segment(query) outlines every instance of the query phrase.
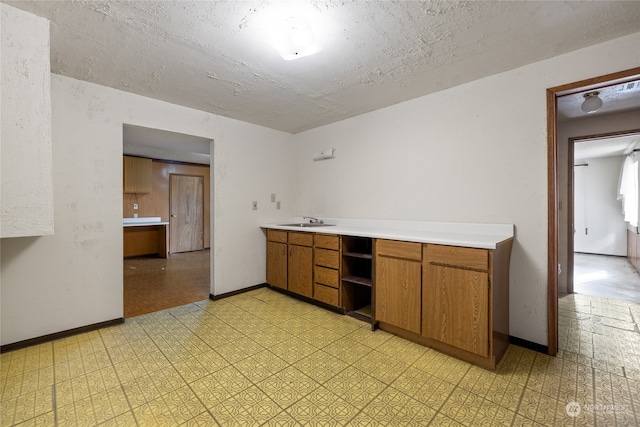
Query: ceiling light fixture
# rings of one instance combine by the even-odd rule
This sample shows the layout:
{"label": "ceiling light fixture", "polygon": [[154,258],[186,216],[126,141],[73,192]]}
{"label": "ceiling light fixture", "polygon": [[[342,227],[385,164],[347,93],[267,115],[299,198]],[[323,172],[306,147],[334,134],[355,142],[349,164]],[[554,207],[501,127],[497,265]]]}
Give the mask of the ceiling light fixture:
{"label": "ceiling light fixture", "polygon": [[273,43],[274,46],[283,59],[287,60],[291,60],[314,54],[318,52],[322,49],[313,32],[309,23],[303,18],[292,17],[286,20],[282,28],[274,38]]}
{"label": "ceiling light fixture", "polygon": [[602,99],[598,96],[600,92],[596,91],[592,92],[584,93],[584,100],[580,108],[586,113],[592,113],[598,110],[603,104]]}

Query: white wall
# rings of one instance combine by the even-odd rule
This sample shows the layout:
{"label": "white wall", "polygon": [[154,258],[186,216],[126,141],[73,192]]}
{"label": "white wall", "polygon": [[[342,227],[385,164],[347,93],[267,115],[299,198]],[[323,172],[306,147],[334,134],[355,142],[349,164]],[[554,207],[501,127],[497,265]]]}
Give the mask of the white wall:
{"label": "white wall", "polygon": [[575,221],[574,248],[575,252],[589,253],[605,255],[626,256],[627,248],[627,224],[623,218],[621,202],[617,199],[620,171],[624,156],[593,158],[575,163],[589,165],[575,167],[574,180],[574,213]]}
{"label": "white wall", "polygon": [[[292,135],[84,82],[52,74],[54,196],[56,235],[34,238],[3,239],[1,243],[1,343],[5,344],[123,317],[122,162],[122,136],[124,123],[203,137],[213,140],[212,249],[214,294],[220,294],[265,282],[265,240],[258,224],[292,217]],[[276,192],[283,208],[278,212],[268,198]],[[259,211],[250,210],[253,199],[259,201]]]}
{"label": "white wall", "polygon": [[52,234],[54,230],[51,134],[51,112],[49,42],[49,21],[4,4],[0,4],[1,20],[1,58],[0,153],[0,180],[1,184],[0,199],[0,238]]}
{"label": "white wall", "polygon": [[[640,33],[540,62],[296,135],[295,214],[300,215],[441,221],[512,223],[517,227],[512,256],[510,283],[510,335],[547,345],[547,187],[546,88],[638,66],[638,57],[628,52],[637,52],[640,37]],[[312,152],[329,147],[336,147],[336,159],[313,163]]]}
{"label": "white wall", "polygon": [[566,292],[567,288],[567,250],[569,232],[567,212],[568,188],[568,173],[570,169],[568,159],[568,140],[572,138],[631,130],[640,128],[640,110],[598,116],[592,116],[558,123],[558,196],[560,207],[559,211],[558,244],[558,262],[563,266],[562,271],[558,278],[558,287],[560,291]]}

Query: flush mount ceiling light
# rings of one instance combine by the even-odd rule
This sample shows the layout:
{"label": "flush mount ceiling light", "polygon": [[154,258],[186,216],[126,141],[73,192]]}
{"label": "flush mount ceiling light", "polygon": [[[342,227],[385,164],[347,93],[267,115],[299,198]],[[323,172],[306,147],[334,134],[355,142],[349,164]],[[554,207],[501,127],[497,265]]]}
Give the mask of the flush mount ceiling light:
{"label": "flush mount ceiling light", "polygon": [[310,25],[305,19],[297,17],[292,17],[287,19],[274,37],[272,43],[284,60],[291,60],[314,54],[318,52],[322,49],[313,32]]}
{"label": "flush mount ceiling light", "polygon": [[602,99],[598,96],[600,92],[596,91],[584,94],[584,100],[580,108],[586,113],[592,113],[598,110],[603,104]]}

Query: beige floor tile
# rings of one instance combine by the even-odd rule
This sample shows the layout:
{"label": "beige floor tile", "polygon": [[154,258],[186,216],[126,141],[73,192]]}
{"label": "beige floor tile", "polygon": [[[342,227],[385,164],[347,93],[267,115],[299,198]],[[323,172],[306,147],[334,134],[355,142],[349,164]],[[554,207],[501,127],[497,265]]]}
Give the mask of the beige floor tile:
{"label": "beige floor tile", "polygon": [[[400,426],[446,425],[451,426],[541,426],[640,425],[636,413],[640,403],[640,334],[626,324],[640,320],[640,306],[632,303],[611,303],[603,298],[574,295],[560,299],[560,353],[554,358],[512,345],[494,373],[378,330],[371,331],[369,325],[293,299],[265,288],[219,301],[206,301],[134,318],[122,325],[0,355],[1,425],[56,425],[153,426],[165,425],[214,426],[294,426],[303,425]],[[568,402],[578,402],[582,409],[576,418],[567,416],[565,408]]]}

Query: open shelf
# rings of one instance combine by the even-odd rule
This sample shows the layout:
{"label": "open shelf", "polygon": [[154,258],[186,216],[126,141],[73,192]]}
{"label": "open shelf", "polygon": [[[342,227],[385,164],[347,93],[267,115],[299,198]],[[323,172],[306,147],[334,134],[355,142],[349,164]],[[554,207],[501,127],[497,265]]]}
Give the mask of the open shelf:
{"label": "open shelf", "polygon": [[342,243],[343,241],[343,255],[348,256],[369,255],[370,259],[373,252],[372,239],[364,237],[343,236]]}
{"label": "open shelf", "polygon": [[360,308],[356,310],[350,311],[347,312],[348,315],[363,321],[367,322],[371,322],[372,318],[371,304]]}
{"label": "open shelf", "polygon": [[372,279],[370,278],[357,276],[353,275],[352,275],[347,276],[342,278],[343,281],[357,284],[370,287],[372,286]]}
{"label": "open shelf", "polygon": [[372,259],[372,254],[363,253],[353,252],[343,252],[343,256],[348,257],[358,258],[367,259]]}
{"label": "open shelf", "polygon": [[348,315],[368,323],[373,323],[372,307],[373,287],[372,273],[373,275],[373,240],[368,238],[349,236],[342,236],[342,299],[344,308]]}

